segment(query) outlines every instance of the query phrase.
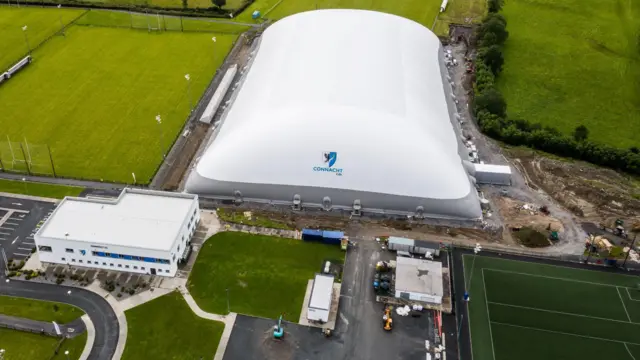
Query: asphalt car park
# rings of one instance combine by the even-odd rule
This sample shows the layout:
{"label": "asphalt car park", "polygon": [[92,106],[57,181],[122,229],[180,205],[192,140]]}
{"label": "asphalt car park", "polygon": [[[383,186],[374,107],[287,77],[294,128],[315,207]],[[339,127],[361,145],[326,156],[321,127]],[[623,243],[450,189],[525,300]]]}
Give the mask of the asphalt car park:
{"label": "asphalt car park", "polygon": [[2,248],[7,258],[18,261],[23,260],[29,257],[35,247],[34,237],[38,228],[51,214],[55,207],[54,203],[36,201],[30,200],[5,197],[0,197],[0,248]]}
{"label": "asphalt car park", "polygon": [[286,322],[284,326],[285,336],[283,340],[273,340],[273,327],[278,321],[239,315],[236,319],[223,360],[266,359],[334,360],[381,359],[424,360],[426,356],[426,341],[434,339],[435,335],[434,319],[431,311],[426,311],[419,317],[393,315],[393,331],[384,331],[382,321],[384,304],[377,302],[372,284],[376,261],[389,259],[395,255],[384,250],[373,240],[357,240],[357,246],[348,252],[344,270],[338,316],[335,331],[331,337],[325,337],[320,329]]}

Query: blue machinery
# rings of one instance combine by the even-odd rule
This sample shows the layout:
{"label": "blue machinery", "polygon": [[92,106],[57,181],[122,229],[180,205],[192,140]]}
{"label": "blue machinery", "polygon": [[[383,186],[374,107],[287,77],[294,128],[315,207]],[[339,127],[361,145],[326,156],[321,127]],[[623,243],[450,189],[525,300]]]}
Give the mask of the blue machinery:
{"label": "blue machinery", "polygon": [[280,315],[277,325],[274,326],[273,335],[274,339],[282,339],[284,336],[284,330],[282,326],[282,321],[283,317],[284,316]]}

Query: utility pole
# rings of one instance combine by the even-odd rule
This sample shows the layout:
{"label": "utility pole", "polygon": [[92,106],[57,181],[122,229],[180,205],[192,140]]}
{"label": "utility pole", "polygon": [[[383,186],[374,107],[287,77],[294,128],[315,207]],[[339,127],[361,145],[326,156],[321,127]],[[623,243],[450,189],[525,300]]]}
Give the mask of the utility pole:
{"label": "utility pole", "polygon": [[626,263],[630,253],[634,246],[636,240],[637,234],[637,232],[634,232],[634,237],[629,249],[629,250],[626,255],[622,265],[622,268],[625,268]]}
{"label": "utility pole", "polygon": [[64,28],[61,16],[61,9],[62,7],[60,3],[57,7],[60,11],[58,12],[60,27],[61,34],[66,37],[64,30]]}
{"label": "utility pole", "polygon": [[165,157],[166,156],[164,150],[162,143],[163,143],[163,136],[164,138],[163,132],[162,125],[161,127],[162,122],[161,115],[158,114],[155,118],[156,122],[157,121],[160,133],[159,145],[161,152],[163,161]]}
{"label": "utility pole", "polygon": [[226,288],[226,292],[227,304],[227,309],[228,313],[230,313],[230,309],[229,294],[229,290],[230,289]]}
{"label": "utility pole", "polygon": [[189,101],[190,103],[190,112],[192,113],[194,109],[193,108],[193,103],[191,95],[191,78],[189,74],[186,74],[185,77],[188,83],[188,89],[187,89]]}

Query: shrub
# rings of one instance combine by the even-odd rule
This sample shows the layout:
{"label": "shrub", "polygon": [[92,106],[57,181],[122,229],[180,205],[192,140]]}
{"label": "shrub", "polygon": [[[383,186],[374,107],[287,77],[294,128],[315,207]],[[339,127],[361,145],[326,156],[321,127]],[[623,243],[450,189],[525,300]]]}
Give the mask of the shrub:
{"label": "shrub", "polygon": [[54,312],[58,312],[59,310],[59,306],[57,304],[53,304],[53,310]]}
{"label": "shrub", "polygon": [[504,0],[488,0],[488,12],[491,13],[495,13],[499,12],[502,8],[504,3]]}
{"label": "shrub", "polygon": [[115,290],[115,287],[113,283],[109,283],[111,284],[107,284],[106,288],[108,292],[111,292]]}
{"label": "shrub", "polygon": [[476,114],[483,111],[502,117],[506,116],[506,103],[501,93],[494,87],[491,87],[486,89],[482,92],[476,95],[474,102],[474,107]]}
{"label": "shrub", "polygon": [[62,278],[57,278],[56,280],[56,284],[58,284],[58,285],[62,283],[63,283],[64,279]]}
{"label": "shrub", "polygon": [[135,293],[135,289],[132,288],[128,290],[129,295],[134,295]]}
{"label": "shrub", "polygon": [[117,295],[118,298],[121,298],[122,296],[121,292],[120,294],[119,292]]}
{"label": "shrub", "polygon": [[7,275],[7,277],[12,278],[10,277],[15,277],[17,275],[16,271],[9,271]]}
{"label": "shrub", "polygon": [[501,71],[504,63],[504,59],[501,47],[496,44],[487,47],[481,48],[478,53],[478,56],[489,69],[491,69],[491,71],[496,77]]}

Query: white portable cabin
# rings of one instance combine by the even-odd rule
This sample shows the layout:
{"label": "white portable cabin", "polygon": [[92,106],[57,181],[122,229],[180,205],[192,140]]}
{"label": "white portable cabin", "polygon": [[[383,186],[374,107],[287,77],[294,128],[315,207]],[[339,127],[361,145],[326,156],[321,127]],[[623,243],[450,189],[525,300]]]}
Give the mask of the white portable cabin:
{"label": "white portable cabin", "polygon": [[505,185],[506,186],[511,185],[511,170],[509,166],[503,165],[483,164],[479,164],[474,164],[475,170],[475,174],[476,182],[479,184]]}
{"label": "white portable cabin", "polygon": [[316,274],[314,279],[312,291],[310,297],[307,314],[307,319],[310,321],[316,321],[325,323],[328,322],[329,314],[331,306],[333,288],[334,276],[323,274]]}

